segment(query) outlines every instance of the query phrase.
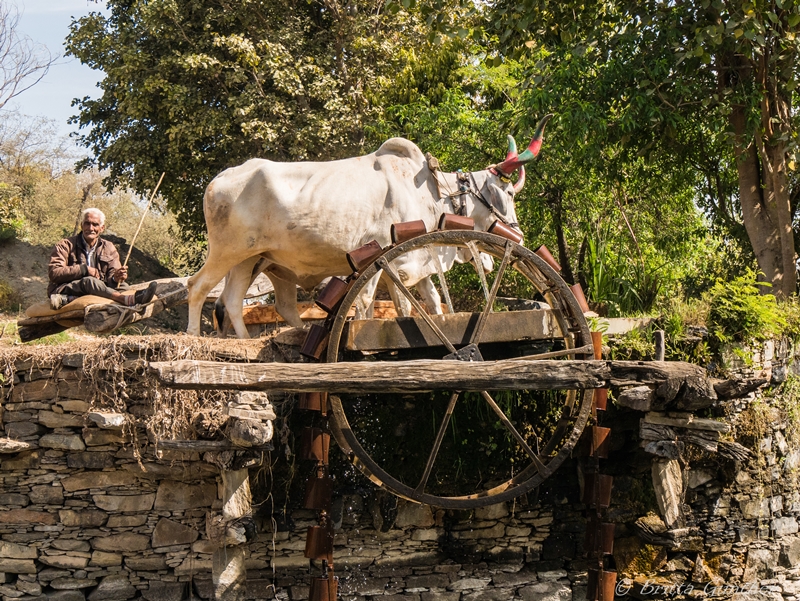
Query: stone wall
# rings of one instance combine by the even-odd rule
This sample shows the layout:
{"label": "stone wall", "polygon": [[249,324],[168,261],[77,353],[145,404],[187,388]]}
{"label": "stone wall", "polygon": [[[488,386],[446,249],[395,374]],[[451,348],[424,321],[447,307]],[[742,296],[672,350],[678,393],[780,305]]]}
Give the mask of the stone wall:
{"label": "stone wall", "polygon": [[[140,422],[152,410],[135,390],[143,386],[141,361],[131,360],[122,368],[127,387],[127,417],[139,439],[136,445],[107,411],[102,411],[84,377],[83,355],[50,353],[31,361],[22,351],[6,365],[0,416],[6,443],[0,456],[0,593],[5,601],[108,601],[140,598],[169,601],[211,597],[211,544],[206,534],[206,517],[221,507],[219,469],[196,452],[154,451]],[[613,501],[607,517],[617,524],[614,561],[621,575],[618,594],[635,598],[697,598],[800,599],[800,537],[798,533],[800,452],[793,444],[776,398],[752,398],[717,404],[705,412],[704,419],[721,418],[734,426],[728,437],[752,449],[745,460],[693,439],[691,429],[671,425],[680,454],[675,460],[646,450],[642,427],[653,415],[623,407],[611,407],[601,420],[612,427],[612,451],[607,472],[615,476]],[[516,502],[469,511],[448,511],[399,501],[383,491],[338,481],[333,515],[336,531],[334,561],[342,598],[355,600],[412,601],[584,600],[588,565],[581,552],[585,528],[577,461],[567,461],[555,478]],[[257,529],[247,560],[249,599],[308,599],[309,578],[320,573],[303,556],[306,527],[317,524],[314,512],[298,508],[300,500],[259,484],[264,467],[251,468]],[[678,482],[678,517],[664,516],[663,501],[652,485],[659,465],[674,460]],[[747,416],[757,400],[762,419],[749,429]],[[282,450],[271,457],[277,470],[288,462]],[[759,365],[748,361],[749,376],[759,375]],[[687,414],[658,413],[669,419],[685,419]],[[756,588],[760,597],[743,597]]]}

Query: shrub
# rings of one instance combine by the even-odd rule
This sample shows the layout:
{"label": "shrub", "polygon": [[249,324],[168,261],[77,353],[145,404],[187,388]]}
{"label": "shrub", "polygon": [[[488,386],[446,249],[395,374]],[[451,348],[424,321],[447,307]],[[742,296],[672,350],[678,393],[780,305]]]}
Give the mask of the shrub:
{"label": "shrub", "polygon": [[709,304],[708,325],[709,333],[718,343],[741,342],[752,339],[763,340],[773,336],[781,336],[787,329],[788,323],[774,296],[762,293],[762,288],[770,285],[756,281],[756,274],[749,269],[744,275],[727,282],[717,281],[706,295]]}

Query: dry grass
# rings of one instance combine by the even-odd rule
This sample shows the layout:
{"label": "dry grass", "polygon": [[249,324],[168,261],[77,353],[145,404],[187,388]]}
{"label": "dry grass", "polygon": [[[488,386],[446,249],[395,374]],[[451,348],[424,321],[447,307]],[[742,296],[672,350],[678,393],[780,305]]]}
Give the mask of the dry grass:
{"label": "dry grass", "polygon": [[[60,369],[65,355],[77,353],[84,355],[83,367],[80,376],[83,386],[91,389],[91,407],[127,414],[129,419],[125,432],[136,448],[161,440],[211,438],[222,436],[220,429],[226,418],[221,412],[233,393],[219,390],[201,391],[172,389],[161,385],[147,368],[149,361],[172,361],[186,359],[228,361],[269,362],[274,359],[270,340],[231,340],[192,337],[184,335],[120,336],[101,338],[87,336],[55,345],[0,345],[0,381],[13,385],[13,373],[20,364],[30,361],[31,369]],[[137,404],[147,409],[141,421],[145,427],[143,432],[137,432],[136,423],[130,409]],[[146,440],[140,440],[141,434],[146,434]]]}

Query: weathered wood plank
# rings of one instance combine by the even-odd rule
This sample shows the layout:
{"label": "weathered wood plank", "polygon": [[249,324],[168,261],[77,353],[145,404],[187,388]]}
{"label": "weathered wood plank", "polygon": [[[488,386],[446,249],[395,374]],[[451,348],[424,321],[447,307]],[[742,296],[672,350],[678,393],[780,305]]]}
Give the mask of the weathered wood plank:
{"label": "weathered wood plank", "polygon": [[84,325],[88,331],[96,333],[106,333],[123,326],[143,320],[163,311],[168,308],[187,302],[188,290],[184,287],[179,287],[168,292],[160,294],[155,301],[137,310],[131,307],[126,307],[115,303],[99,305],[89,305],[85,310]]}
{"label": "weathered wood plank", "polygon": [[367,362],[324,364],[284,364],[280,363],[240,364],[185,360],[172,362],[153,362],[148,366],[161,382],[173,388],[308,391],[351,392],[407,392],[437,389],[454,389],[463,390],[605,388],[621,374],[626,383],[638,376],[638,383],[655,383],[680,375],[695,375],[700,368],[691,364],[600,361],[548,360],[532,361],[515,360],[480,362],[422,360],[395,362]]}
{"label": "weathered wood plank", "polygon": [[[376,351],[441,346],[441,341],[420,317],[402,317],[396,319],[384,320],[378,319],[350,321],[346,324],[344,336],[347,350]],[[553,339],[561,336],[557,322],[551,310],[536,309],[534,310],[506,311],[489,314],[480,343]],[[452,314],[430,316],[452,343],[457,346],[468,344],[481,315],[477,313],[456,313]]]}

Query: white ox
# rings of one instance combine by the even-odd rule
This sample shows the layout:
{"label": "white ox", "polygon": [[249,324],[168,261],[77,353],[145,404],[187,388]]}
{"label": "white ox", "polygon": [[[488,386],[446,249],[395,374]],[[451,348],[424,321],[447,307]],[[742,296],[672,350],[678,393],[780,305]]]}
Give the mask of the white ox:
{"label": "white ox", "polygon": [[[389,139],[375,152],[365,156],[329,162],[278,163],[255,158],[219,174],[208,186],[204,197],[204,211],[208,232],[208,255],[203,268],[188,281],[189,319],[187,333],[199,336],[201,307],[209,291],[228,273],[222,299],[238,337],[249,337],[242,316],[242,302],[257,262],[266,259],[260,266],[274,284],[276,310],[288,324],[299,328],[303,325],[297,309],[296,285],[309,290],[327,277],[352,273],[345,254],[374,239],[384,246],[390,243],[390,226],[394,223],[423,220],[429,232],[435,228],[441,214],[459,212],[474,219],[477,229],[485,230],[497,219],[518,229],[513,198],[524,182],[524,165],[538,154],[547,117],[540,122],[530,146],[518,156],[512,138],[506,160],[486,170],[468,174],[469,192],[460,191],[457,174],[430,171],[426,158],[416,145],[402,138]],[[441,313],[439,296],[429,276],[437,271],[432,259],[418,254],[394,260],[393,265],[408,287],[416,285],[429,310]],[[452,251],[438,257],[446,271],[458,259]],[[519,167],[521,176],[514,185],[507,176]],[[377,279],[368,292],[373,295]]]}

